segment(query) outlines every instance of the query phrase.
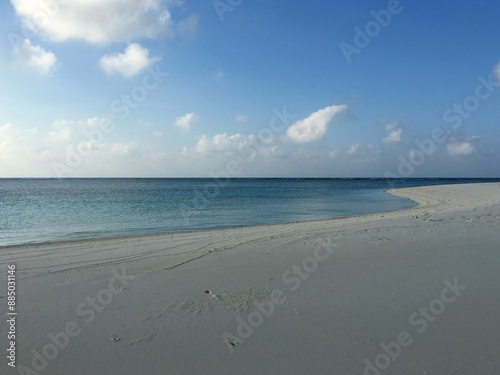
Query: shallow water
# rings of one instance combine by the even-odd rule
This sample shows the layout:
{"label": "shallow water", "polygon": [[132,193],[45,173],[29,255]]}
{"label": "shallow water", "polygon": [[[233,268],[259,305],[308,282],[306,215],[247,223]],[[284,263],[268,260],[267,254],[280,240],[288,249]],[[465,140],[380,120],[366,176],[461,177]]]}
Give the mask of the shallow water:
{"label": "shallow water", "polygon": [[500,181],[490,179],[299,179],[50,179],[0,179],[0,245],[53,241],[138,234],[217,228],[321,219],[408,208],[414,206],[414,202],[385,193],[388,189],[406,187],[443,184]]}

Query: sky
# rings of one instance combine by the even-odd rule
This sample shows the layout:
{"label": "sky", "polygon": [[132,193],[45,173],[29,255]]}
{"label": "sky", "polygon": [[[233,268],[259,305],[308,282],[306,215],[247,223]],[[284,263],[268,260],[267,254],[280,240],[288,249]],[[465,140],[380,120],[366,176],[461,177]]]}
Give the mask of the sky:
{"label": "sky", "polygon": [[0,177],[406,177],[500,177],[500,21],[500,2],[392,0],[359,2],[334,0],[297,1],[293,0],[13,0],[0,2]]}

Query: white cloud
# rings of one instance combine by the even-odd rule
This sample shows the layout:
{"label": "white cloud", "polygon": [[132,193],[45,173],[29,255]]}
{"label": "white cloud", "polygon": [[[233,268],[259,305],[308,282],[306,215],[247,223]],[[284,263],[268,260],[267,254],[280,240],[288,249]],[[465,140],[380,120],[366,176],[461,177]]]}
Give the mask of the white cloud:
{"label": "white cloud", "polygon": [[9,123],[2,126],[0,126],[0,155],[4,153],[6,149],[11,147],[19,138],[19,134],[16,134],[15,129],[11,126],[13,125]]}
{"label": "white cloud", "polygon": [[13,54],[14,60],[18,63],[33,69],[43,75],[49,74],[54,68],[57,61],[56,56],[52,52],[48,52],[39,46],[32,45],[28,39],[25,39],[24,42],[14,47]]}
{"label": "white cloud", "polygon": [[288,128],[286,134],[291,140],[297,143],[305,143],[314,141],[322,138],[325,133],[326,133],[328,125],[336,114],[346,110],[349,106],[345,105],[333,105],[313,113],[308,117],[293,124]]}
{"label": "white cloud", "polygon": [[382,140],[382,142],[388,144],[393,143],[397,143],[401,141],[402,129],[403,128],[399,128],[399,129],[392,130],[388,136]]}
{"label": "white cloud", "polygon": [[347,151],[348,154],[351,155],[355,154],[358,151],[359,147],[359,143],[355,143],[357,144],[353,144]]}
{"label": "white cloud", "polygon": [[85,134],[97,128],[103,121],[107,122],[111,121],[103,117],[94,117],[83,121],[64,120],[64,119],[55,121],[51,126],[51,130],[48,132],[47,141],[51,143],[60,143],[75,142],[82,139],[85,139]]}
{"label": "white cloud", "polygon": [[191,126],[192,123],[200,118],[199,116],[198,116],[194,113],[189,113],[185,115],[177,118],[174,124],[174,126],[178,127],[181,129],[185,130],[189,130]]}
{"label": "white cloud", "polygon": [[390,131],[397,126],[398,126],[398,122],[393,122],[395,123],[386,123],[384,126],[384,127],[386,131]]}
{"label": "white cloud", "polygon": [[400,124],[397,122],[392,122],[386,118],[382,118],[376,123],[379,125],[384,126],[385,130],[388,132],[392,130],[394,128]]}
{"label": "white cloud", "polygon": [[[64,1],[63,5],[56,1],[20,0],[10,0],[17,14],[22,19],[23,25],[34,32],[39,32],[45,37],[53,41],[60,42],[70,39],[81,39],[91,43],[105,44],[115,42],[129,42],[141,38],[153,38],[163,35],[173,36],[175,27],[168,7],[183,5],[178,1],[148,0],[80,0]],[[195,20],[189,17],[179,31],[181,32],[194,28]]]}
{"label": "white cloud", "polygon": [[5,177],[13,177],[22,176],[24,177],[39,176],[41,172],[43,174],[40,162],[46,155],[46,150],[39,146],[36,141],[39,137],[37,128],[26,129],[22,129],[11,124],[6,124],[0,127],[0,176]]}
{"label": "white cloud", "polygon": [[104,144],[109,147],[108,148],[110,154],[116,156],[126,156],[135,153],[139,148],[139,144],[136,142],[131,142],[129,143],[117,143],[110,145]]}
{"label": "white cloud", "polygon": [[235,121],[241,123],[247,123],[249,121],[249,117],[247,115],[241,114],[240,115],[236,115],[235,117]]}
{"label": "white cloud", "polygon": [[247,148],[256,142],[257,138],[253,135],[246,136],[238,133],[230,136],[226,133],[221,133],[223,134],[218,134],[210,138],[204,135],[199,139],[194,149],[197,153],[220,152],[240,152]]}
{"label": "white cloud", "polygon": [[48,139],[50,142],[57,143],[64,142],[68,140],[72,137],[73,127],[71,123],[65,120],[60,120],[55,122],[51,127],[55,130],[48,132]]}
{"label": "white cloud", "polygon": [[163,132],[153,132],[153,134],[155,137],[159,137],[158,138],[163,136]]}
{"label": "white cloud", "polygon": [[[127,169],[133,170],[135,175],[140,175],[144,170],[144,158],[152,157],[151,147],[133,141],[115,142],[111,141],[116,137],[111,133],[102,131],[104,125],[112,133],[112,120],[101,117],[94,117],[83,121],[67,120],[59,120],[52,123],[48,129],[40,133],[34,129],[11,131],[4,138],[0,131],[0,138],[13,144],[9,148],[8,144],[0,144],[0,175],[27,176],[57,176],[61,177],[80,176],[104,176],[109,175],[109,171],[120,171],[119,174],[127,175]],[[8,172],[21,162],[25,170],[19,168],[13,172]],[[8,156],[2,156],[3,151],[8,152]],[[142,161],[142,170],[140,166]]]}
{"label": "white cloud", "polygon": [[[152,144],[144,144],[116,133],[96,135],[96,131],[105,119],[96,117],[82,121],[60,120],[46,127],[41,123],[38,129],[12,125],[0,125],[0,177],[55,177],[60,170],[63,177],[74,177],[137,176],[154,177],[165,176],[206,177],[208,170],[210,176],[226,171],[230,162],[237,162],[238,173],[229,172],[233,176],[249,177],[254,176],[279,177],[302,176],[352,176],[361,177],[382,175],[386,169],[387,163],[397,163],[398,154],[369,145],[357,144],[325,152],[310,145],[281,145],[278,138],[274,138],[271,143],[264,143],[255,135],[229,134],[205,135],[189,147],[185,147],[182,152],[172,149],[168,151],[152,138]],[[464,174],[462,164],[453,162],[456,157],[450,157],[444,160],[444,169],[435,163],[425,163],[420,174],[442,175],[455,168],[453,173],[460,176]],[[468,153],[471,147],[461,141],[455,140],[449,143],[449,150],[458,154]],[[486,169],[484,160],[472,158],[469,162],[476,162],[473,169],[480,171],[483,166],[486,175],[492,175]],[[410,155],[416,160],[420,157],[410,151]],[[494,155],[498,155],[498,148],[492,151]],[[64,169],[55,169],[55,163]]]}
{"label": "white cloud", "polygon": [[466,142],[459,143],[458,141],[457,143],[452,143],[447,145],[447,150],[449,155],[454,156],[463,156],[471,154],[474,150],[474,148],[470,143]]}
{"label": "white cloud", "polygon": [[275,145],[270,147],[260,148],[260,150],[259,150],[261,155],[268,157],[276,158],[285,156],[286,154],[281,148],[279,145]]}
{"label": "white cloud", "polygon": [[203,135],[193,147],[184,147],[183,152],[184,160],[190,160],[199,166],[203,164],[208,168],[213,169],[217,165],[222,166],[226,165],[230,161],[238,161],[241,165],[245,165],[245,171],[251,175],[252,171],[258,174],[263,165],[269,166],[269,163],[286,159],[288,152],[281,149],[280,145],[273,142],[264,143],[256,136],[252,134],[248,135],[238,134],[230,135],[223,133],[212,136]]}
{"label": "white cloud", "polygon": [[101,58],[99,62],[100,68],[108,74],[119,73],[126,77],[132,77],[155,62],[160,60],[158,57],[149,58],[149,50],[134,42],[127,47],[124,53],[122,53],[111,55],[106,55]]}

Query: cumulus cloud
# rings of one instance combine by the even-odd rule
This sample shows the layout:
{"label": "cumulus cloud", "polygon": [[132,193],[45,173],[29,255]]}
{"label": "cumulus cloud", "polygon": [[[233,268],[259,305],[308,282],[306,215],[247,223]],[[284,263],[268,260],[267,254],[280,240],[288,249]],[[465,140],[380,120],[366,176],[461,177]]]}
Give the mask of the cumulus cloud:
{"label": "cumulus cloud", "polygon": [[52,126],[53,130],[48,132],[48,141],[55,143],[65,142],[71,138],[74,130],[73,125],[69,122],[65,120],[60,120],[55,122]]}
{"label": "cumulus cloud", "polygon": [[[86,177],[123,176],[148,176],[155,177],[168,175],[187,176],[205,176],[208,170],[226,170],[229,161],[239,160],[247,175],[259,174],[263,165],[270,169],[270,162],[275,161],[277,166],[283,158],[284,153],[277,144],[266,145],[260,144],[256,135],[222,134],[201,137],[193,147],[184,148],[182,152],[159,150],[154,145],[141,143],[128,139],[122,139],[117,142],[115,134],[98,132],[105,118],[94,117],[83,121],[68,120],[59,120],[41,130],[24,128],[8,124],[0,125],[0,176],[9,177]],[[253,162],[256,157],[262,161],[258,163]]]}
{"label": "cumulus cloud", "polygon": [[[77,176],[97,176],[106,175],[111,170],[120,170],[124,171],[134,166],[136,173],[141,173],[141,169],[135,165],[139,164],[143,157],[150,157],[152,153],[148,145],[141,145],[135,141],[112,143],[114,138],[111,134],[113,127],[111,119],[101,117],[93,117],[86,120],[80,121],[62,119],[52,123],[48,129],[40,134],[34,134],[24,131],[25,139],[24,154],[33,160],[31,168],[36,171],[33,175],[40,173],[45,176],[56,176],[60,177]],[[39,171],[33,164],[40,163]],[[19,150],[21,145],[16,145],[15,149]]]}
{"label": "cumulus cloud", "polygon": [[397,126],[400,124],[397,122],[392,122],[388,119],[386,118],[382,118],[376,123],[379,125],[384,127],[385,131],[389,132]]}
{"label": "cumulus cloud", "polygon": [[[63,5],[56,1],[48,2],[36,0],[10,0],[17,14],[21,19],[25,27],[46,37],[53,41],[60,42],[72,39],[80,39],[90,43],[105,44],[115,42],[129,42],[135,39],[144,38],[154,38],[160,35],[175,35],[175,28],[169,8],[182,5],[180,1],[146,0],[101,0],[97,1],[79,0],[65,1]],[[197,22],[196,18],[188,18],[180,28],[179,32],[191,31]]]}
{"label": "cumulus cloud", "polygon": [[[197,163],[204,163],[208,167],[213,168],[214,165],[227,165],[228,162],[236,160],[246,166],[248,173],[251,170],[257,173],[262,166],[275,161],[285,159],[289,154],[273,141],[269,142],[263,143],[261,139],[253,134],[247,135],[237,133],[232,135],[225,133],[213,135],[212,137],[203,134],[194,147],[183,147],[183,155],[189,160],[197,160]],[[255,162],[258,158],[259,162]]]}
{"label": "cumulus cloud", "polygon": [[240,115],[236,115],[235,117],[235,121],[241,123],[247,123],[249,121],[249,117],[247,115],[241,114]]}
{"label": "cumulus cloud", "polygon": [[105,55],[100,59],[99,64],[102,70],[108,74],[119,73],[126,77],[132,77],[155,62],[160,60],[158,57],[149,58],[149,51],[137,43],[133,43],[126,48],[125,52],[112,55]]}
{"label": "cumulus cloud", "polygon": [[250,135],[246,136],[241,134],[229,135],[226,133],[221,133],[223,134],[218,134],[210,138],[204,134],[198,141],[195,147],[194,146],[194,151],[198,153],[219,152],[238,152],[242,151],[247,148],[251,145],[255,143],[257,139],[254,135]]}
{"label": "cumulus cloud", "polygon": [[335,115],[346,110],[349,106],[345,105],[333,105],[313,113],[308,117],[293,124],[288,128],[286,134],[291,140],[297,143],[306,143],[321,139],[326,132],[329,124]]}
{"label": "cumulus cloud", "polygon": [[42,75],[47,75],[53,70],[56,64],[57,60],[56,56],[52,52],[48,52],[38,45],[32,45],[28,39],[26,39],[21,43],[13,48],[13,54],[14,60],[21,65],[26,66],[36,71]]}
{"label": "cumulus cloud", "polygon": [[474,147],[468,142],[458,142],[456,143],[451,143],[447,145],[447,150],[449,155],[452,156],[465,156],[470,154],[474,151]]}
{"label": "cumulus cloud", "polygon": [[358,151],[359,147],[359,143],[355,143],[357,144],[353,144],[347,151],[347,154],[352,155],[354,154]]}
{"label": "cumulus cloud", "polygon": [[[230,161],[233,169],[237,168],[238,172],[231,172],[231,176],[325,176],[338,175],[353,176],[382,175],[386,163],[397,161],[397,156],[370,144],[364,145],[359,143],[330,151],[319,150],[312,145],[280,145],[278,137],[266,144],[256,135],[231,134],[204,135],[195,143],[179,151],[167,150],[157,141],[152,144],[139,143],[122,137],[118,141],[115,133],[107,134],[97,132],[105,118],[94,117],[83,121],[60,120],[45,128],[25,128],[9,124],[0,125],[0,177],[43,177],[52,176],[73,177],[136,176],[155,177],[168,175],[192,177],[197,176],[218,175],[218,171],[226,171]],[[474,145],[473,140],[467,139],[453,140],[448,144],[449,153],[468,154]],[[422,169],[422,173],[431,172],[435,173],[449,172],[451,166],[455,165],[456,175],[462,175],[460,163],[454,163],[455,157],[444,159],[446,169],[436,170],[438,163],[424,163],[431,169]],[[477,171],[484,165],[484,160],[468,157],[470,162],[477,162]],[[418,160],[421,151],[409,151],[410,160]],[[494,155],[498,155],[498,150],[494,150]]]}
{"label": "cumulus cloud", "polygon": [[184,130],[190,130],[191,124],[195,121],[201,118],[194,113],[189,113],[185,115],[177,118],[174,124],[174,126]]}
{"label": "cumulus cloud", "polygon": [[392,130],[387,137],[382,140],[382,142],[386,144],[397,143],[401,141],[402,129],[400,128],[398,129]]}
{"label": "cumulus cloud", "polygon": [[377,122],[377,124],[383,126],[385,131],[388,133],[387,137],[383,138],[382,141],[384,144],[399,143],[401,140],[402,133],[404,129],[411,127],[412,123],[409,119],[405,119],[401,121],[392,122],[385,117]]}

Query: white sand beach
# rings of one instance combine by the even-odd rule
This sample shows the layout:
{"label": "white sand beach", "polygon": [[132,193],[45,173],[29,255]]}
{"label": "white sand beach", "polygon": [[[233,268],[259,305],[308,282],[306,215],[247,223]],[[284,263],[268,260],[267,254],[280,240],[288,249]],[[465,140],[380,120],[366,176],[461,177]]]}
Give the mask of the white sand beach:
{"label": "white sand beach", "polygon": [[[167,234],[1,247],[1,312],[2,374],[103,374],[347,374],[464,375],[499,374],[500,367],[500,183],[422,187],[396,190],[390,193],[417,201],[419,206],[412,209],[328,220]],[[7,265],[16,265],[17,310],[16,323],[16,369],[5,364],[7,341]]]}

